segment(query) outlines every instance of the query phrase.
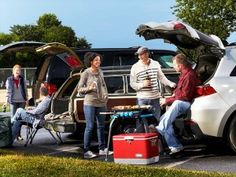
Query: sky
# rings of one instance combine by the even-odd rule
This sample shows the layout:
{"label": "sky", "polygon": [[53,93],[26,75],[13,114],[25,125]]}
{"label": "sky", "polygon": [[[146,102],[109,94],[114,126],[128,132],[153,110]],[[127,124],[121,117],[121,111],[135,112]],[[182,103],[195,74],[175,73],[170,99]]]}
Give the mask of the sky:
{"label": "sky", "polygon": [[172,13],[171,7],[175,5],[175,0],[111,0],[67,0],[69,1],[61,0],[5,0],[1,2],[0,11],[0,33],[9,33],[10,27],[14,25],[35,25],[40,16],[46,13],[52,13],[56,15],[59,21],[61,21],[63,25],[71,27],[75,32],[77,37],[85,37],[88,42],[91,43],[93,48],[122,47],[145,46],[151,48],[172,49],[175,47],[162,41],[164,40],[155,40],[145,41],[143,37],[140,37],[135,34],[135,30],[140,24],[152,21],[157,22],[162,22],[170,20],[175,20],[176,18]]}

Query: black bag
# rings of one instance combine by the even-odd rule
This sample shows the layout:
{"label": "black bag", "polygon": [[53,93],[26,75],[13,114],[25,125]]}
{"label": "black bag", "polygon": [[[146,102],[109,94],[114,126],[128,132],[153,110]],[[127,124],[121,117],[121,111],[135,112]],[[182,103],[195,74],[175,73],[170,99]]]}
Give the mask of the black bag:
{"label": "black bag", "polygon": [[11,124],[11,120],[10,116],[5,113],[1,113],[0,116],[0,147],[4,147],[11,146],[12,144],[12,133]]}

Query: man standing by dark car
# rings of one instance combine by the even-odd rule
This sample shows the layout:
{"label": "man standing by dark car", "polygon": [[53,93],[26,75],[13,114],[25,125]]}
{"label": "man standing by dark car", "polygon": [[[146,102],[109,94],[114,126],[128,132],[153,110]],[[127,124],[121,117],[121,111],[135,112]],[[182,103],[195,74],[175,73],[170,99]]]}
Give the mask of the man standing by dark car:
{"label": "man standing by dark car", "polygon": [[[138,56],[139,60],[132,66],[130,74],[130,85],[137,93],[137,104],[140,105],[150,105],[152,106],[152,110],[151,110],[154,116],[157,120],[159,120],[161,112],[159,100],[160,96],[161,96],[160,91],[159,81],[163,84],[169,86],[173,88],[177,85],[176,84],[168,80],[163,73],[160,66],[159,62],[149,58],[149,49],[146,47],[141,47],[137,50],[136,55]],[[142,120],[146,122],[148,121],[144,120]],[[137,125],[137,129],[138,127],[140,125]]]}

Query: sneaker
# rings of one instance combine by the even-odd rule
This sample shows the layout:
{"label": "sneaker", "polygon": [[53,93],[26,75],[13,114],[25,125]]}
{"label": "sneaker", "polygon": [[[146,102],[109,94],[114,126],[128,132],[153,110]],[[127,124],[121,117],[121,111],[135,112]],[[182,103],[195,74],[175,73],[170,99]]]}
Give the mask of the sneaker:
{"label": "sneaker", "polygon": [[96,157],[97,155],[91,151],[88,151],[84,153],[84,158],[86,159],[90,159]]}
{"label": "sneaker", "polygon": [[17,135],[17,141],[23,141],[24,140],[23,137],[19,135],[18,137]]}
{"label": "sneaker", "polygon": [[107,155],[107,151],[108,153],[108,155],[112,155],[113,153],[113,151],[108,151],[108,149],[106,148],[103,150],[99,150],[99,155]]}
{"label": "sneaker", "polygon": [[149,133],[157,133],[157,128],[152,124],[150,125],[149,125],[148,129]]}
{"label": "sneaker", "polygon": [[177,153],[183,150],[185,148],[181,147],[176,148],[174,147],[170,147],[170,151],[169,155],[172,155]]}

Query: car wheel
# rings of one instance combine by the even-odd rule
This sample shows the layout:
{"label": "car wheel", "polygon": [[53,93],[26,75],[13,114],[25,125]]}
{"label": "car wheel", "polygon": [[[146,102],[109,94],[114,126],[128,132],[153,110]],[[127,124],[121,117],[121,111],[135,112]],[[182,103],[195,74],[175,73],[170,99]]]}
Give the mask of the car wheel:
{"label": "car wheel", "polygon": [[228,133],[227,137],[228,135],[228,142],[231,149],[235,152],[236,152],[236,117],[234,117],[234,118],[231,122],[229,128]]}

